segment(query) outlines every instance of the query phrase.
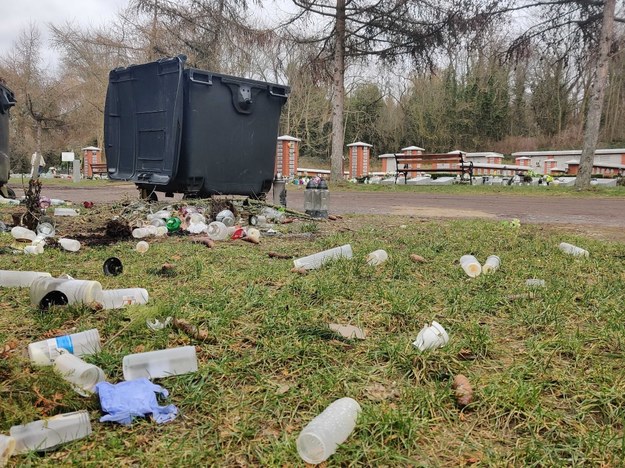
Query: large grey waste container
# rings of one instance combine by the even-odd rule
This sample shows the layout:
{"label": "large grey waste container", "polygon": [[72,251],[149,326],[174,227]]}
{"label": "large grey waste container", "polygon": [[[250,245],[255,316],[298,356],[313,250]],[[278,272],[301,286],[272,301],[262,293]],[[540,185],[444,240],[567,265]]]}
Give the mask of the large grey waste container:
{"label": "large grey waste container", "polygon": [[287,98],[290,89],[285,86],[219,74],[193,68],[185,68],[185,56],[179,56],[149,63],[115,69],[110,72],[105,109],[105,145],[109,179],[132,181],[147,194],[151,191],[181,193],[190,196],[209,196],[215,194],[232,194],[259,197],[270,189],[274,175],[275,155],[281,109]]}

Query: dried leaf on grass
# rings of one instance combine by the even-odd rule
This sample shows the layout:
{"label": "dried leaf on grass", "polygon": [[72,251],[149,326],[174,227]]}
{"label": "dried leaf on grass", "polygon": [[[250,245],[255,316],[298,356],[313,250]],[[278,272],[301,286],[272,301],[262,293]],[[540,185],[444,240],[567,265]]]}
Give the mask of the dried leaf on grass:
{"label": "dried leaf on grass", "polygon": [[304,275],[308,274],[308,270],[304,268],[293,268],[292,267],[291,272],[296,273],[303,275]]}
{"label": "dried leaf on grass", "polygon": [[287,384],[281,384],[275,392],[276,395],[280,395],[284,394],[290,390],[291,386]]}
{"label": "dried leaf on grass", "polygon": [[370,385],[365,388],[366,393],[365,395],[369,400],[374,401],[380,401],[397,399],[400,395],[398,390],[394,383],[390,386],[385,386],[379,383],[374,384]]}
{"label": "dried leaf on grass", "polygon": [[364,340],[366,336],[362,329],[352,325],[329,324],[329,328],[333,331],[339,334],[345,338],[351,339],[355,338],[357,339]]}
{"label": "dried leaf on grass", "polygon": [[215,246],[215,242],[213,240],[208,237],[201,237],[197,238],[194,238],[192,242],[202,244],[209,248],[213,248]]}
{"label": "dried leaf on grass", "polygon": [[19,343],[17,340],[14,339],[9,341],[1,348],[0,349],[0,358],[2,359],[6,359],[10,353],[14,351]]}
{"label": "dried leaf on grass", "polygon": [[411,261],[415,263],[425,263],[427,262],[425,258],[419,255],[415,254],[411,254],[410,257]]}
{"label": "dried leaf on grass", "polygon": [[268,252],[268,256],[271,258],[284,259],[289,259],[293,258],[293,255],[284,254],[276,252]]}
{"label": "dried leaf on grass", "polygon": [[172,322],[173,327],[183,332],[192,338],[201,341],[205,341],[209,339],[208,332],[199,328],[187,321],[183,319],[178,319],[174,318]]}
{"label": "dried leaf on grass", "polygon": [[45,397],[38,388],[35,384],[32,389],[33,389],[33,393],[37,396],[34,406],[40,409],[42,414],[45,416],[57,408],[60,404],[60,402],[63,398],[63,394],[57,392],[50,398]]}
{"label": "dried leaf on grass", "polygon": [[455,376],[452,386],[455,392],[455,396],[458,406],[462,408],[470,404],[473,400],[473,389],[467,377],[461,374]]}

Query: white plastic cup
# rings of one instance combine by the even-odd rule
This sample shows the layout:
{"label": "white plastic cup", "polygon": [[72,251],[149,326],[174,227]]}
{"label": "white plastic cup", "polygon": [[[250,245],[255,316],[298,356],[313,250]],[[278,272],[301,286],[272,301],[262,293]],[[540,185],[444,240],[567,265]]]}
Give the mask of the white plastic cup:
{"label": "white plastic cup", "polygon": [[526,286],[531,288],[544,287],[546,286],[545,280],[541,279],[532,278],[526,280]]}
{"label": "white plastic cup", "polygon": [[187,228],[187,231],[192,234],[198,234],[206,231],[208,227],[209,226],[202,222],[194,223],[196,222],[191,222]]}
{"label": "white plastic cup", "polygon": [[29,356],[32,362],[37,365],[52,365],[54,361],[60,354],[59,350],[64,349],[74,355],[78,356],[94,354],[100,351],[100,337],[97,329],[92,329],[81,332],[53,338],[29,344],[28,349]]}
{"label": "white plastic cup", "polygon": [[191,372],[196,372],[198,368],[195,346],[186,346],[128,355],[123,358],[123,374],[126,381],[142,378],[151,379],[183,374]]}
{"label": "white plastic cup", "polygon": [[214,221],[209,224],[206,230],[208,237],[213,240],[218,241],[224,240],[228,238],[228,227],[222,222],[218,221]]}
{"label": "white plastic cup", "polygon": [[338,446],[344,442],[354,430],[361,408],[357,401],[348,397],[337,400],[330,404],[325,410],[306,425],[299,435],[297,441],[297,449],[300,456],[306,463],[319,464],[326,460],[335,453]]}
{"label": "white plastic cup", "polygon": [[104,309],[119,309],[128,305],[139,304],[146,304],[150,298],[147,290],[142,288],[129,288],[125,289],[102,290],[103,300],[103,305]]}
{"label": "white plastic cup", "polygon": [[584,256],[588,257],[589,256],[589,252],[588,251],[574,245],[567,243],[563,242],[559,244],[559,249],[565,253],[575,256]]}
{"label": "white plastic cup", "polygon": [[492,255],[488,257],[486,261],[482,267],[482,273],[487,274],[493,273],[499,268],[501,261],[499,257],[495,255]]}
{"label": "white plastic cup", "polygon": [[8,462],[9,459],[12,455],[15,449],[16,443],[15,439],[12,437],[0,434],[0,467],[4,467]]}
{"label": "white plastic cup", "polygon": [[258,243],[260,240],[260,232],[258,229],[254,228],[247,228],[245,236],[254,242]]}
{"label": "white plastic cup", "polygon": [[166,226],[158,226],[156,230],[156,236],[159,237],[165,236],[168,232],[168,230]]}
{"label": "white plastic cup", "polygon": [[[137,228],[133,229],[132,234],[133,237],[139,239],[147,237],[150,235],[150,230],[146,227],[140,227],[142,228]],[[155,229],[155,234],[157,227],[153,226]]]}
{"label": "white plastic cup", "polygon": [[235,223],[235,217],[232,211],[228,210],[223,210],[217,214],[215,219],[217,222],[221,222],[227,226],[233,226]]}
{"label": "white plastic cup", "polygon": [[166,226],[166,222],[164,219],[156,217],[157,218],[153,218],[150,220],[150,224],[156,227]]}
{"label": "white plastic cup", "polygon": [[171,211],[165,210],[159,210],[159,211],[153,214],[147,215],[147,219],[151,221],[155,219],[158,219],[165,220],[171,217],[172,213]]}
{"label": "white plastic cup", "polygon": [[43,253],[44,252],[44,248],[42,244],[37,244],[39,245],[31,245],[24,247],[24,253],[28,255],[38,255]]}
{"label": "white plastic cup", "polygon": [[58,291],[64,293],[68,300],[68,304],[89,304],[93,302],[103,303],[102,287],[100,283],[96,281],[46,277],[41,276],[33,280],[30,287],[30,294],[31,304],[38,307],[42,299],[49,293],[53,291]]}
{"label": "white plastic cup", "polygon": [[140,253],[145,253],[149,249],[149,245],[147,242],[143,241],[140,241],[136,244],[135,249],[136,251]]}
{"label": "white plastic cup", "polygon": [[13,426],[10,430],[10,435],[16,440],[15,453],[25,453],[29,451],[44,451],[53,449],[64,443],[75,440],[81,439],[91,434],[92,430],[89,417],[89,413],[85,410],[63,414],[32,422],[25,425]]}
{"label": "white plastic cup", "polygon": [[54,216],[77,216],[80,214],[75,210],[76,209],[59,207],[60,208],[55,208],[54,212]]}
{"label": "white plastic cup", "polygon": [[42,222],[44,223],[39,223],[36,230],[39,236],[47,237],[51,237],[55,235],[55,228],[53,224],[46,222]]}
{"label": "white plastic cup", "polygon": [[342,246],[337,247],[294,260],[294,264],[295,268],[314,269],[320,268],[321,266],[329,261],[340,258],[347,258],[351,259],[353,255],[350,243]]}
{"label": "white plastic cup", "polygon": [[20,226],[16,226],[11,229],[11,234],[16,240],[21,241],[28,241],[32,242],[36,238],[37,234],[33,231],[24,227]]}
{"label": "white plastic cup", "polygon": [[190,214],[189,218],[190,224],[197,224],[201,223],[206,224],[206,218],[201,213],[195,212]]}
{"label": "white plastic cup", "polygon": [[371,266],[375,266],[379,265],[383,263],[388,259],[388,253],[384,250],[380,249],[374,251],[367,255],[366,260],[367,264]]}
{"label": "white plastic cup", "polygon": [[448,332],[436,321],[432,321],[431,325],[426,324],[417,336],[413,344],[417,348],[421,351],[424,351],[430,349],[434,349],[445,346],[449,340]]}
{"label": "white plastic cup", "polygon": [[65,238],[60,238],[58,241],[61,246],[64,250],[72,252],[76,252],[80,249],[81,245],[79,241],[73,239]]}
{"label": "white plastic cup", "polygon": [[51,274],[46,272],[22,271],[0,270],[0,287],[30,287],[34,280],[40,277],[46,277],[51,278]]}
{"label": "white plastic cup", "polygon": [[89,396],[94,392],[94,388],[97,383],[106,380],[104,372],[97,366],[87,363],[78,357],[61,348],[59,356],[56,357],[53,365],[55,370],[62,375],[65,380],[71,383],[75,390],[82,396]]}
{"label": "white plastic cup", "polygon": [[463,255],[460,259],[460,264],[463,269],[468,276],[473,278],[479,276],[482,270],[482,268],[475,256],[471,255]]}

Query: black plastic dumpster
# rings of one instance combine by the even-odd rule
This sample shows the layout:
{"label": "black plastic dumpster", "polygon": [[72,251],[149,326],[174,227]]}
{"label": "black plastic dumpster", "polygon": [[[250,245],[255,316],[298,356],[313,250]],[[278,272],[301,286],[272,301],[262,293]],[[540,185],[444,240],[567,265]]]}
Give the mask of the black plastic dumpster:
{"label": "black plastic dumpster", "polygon": [[144,64],[115,69],[110,72],[105,109],[105,145],[109,179],[132,181],[141,189],[144,197],[153,192],[182,193],[188,196],[204,197],[216,194],[227,194],[261,197],[270,189],[274,175],[275,155],[280,114],[290,89],[285,86],[230,76],[184,67],[186,57],[179,56]]}
{"label": "black plastic dumpster", "polygon": [[9,109],[16,104],[13,92],[4,85],[0,83],[0,196],[7,198],[14,198],[15,194],[12,190],[5,186],[9,180],[10,174],[9,143]]}

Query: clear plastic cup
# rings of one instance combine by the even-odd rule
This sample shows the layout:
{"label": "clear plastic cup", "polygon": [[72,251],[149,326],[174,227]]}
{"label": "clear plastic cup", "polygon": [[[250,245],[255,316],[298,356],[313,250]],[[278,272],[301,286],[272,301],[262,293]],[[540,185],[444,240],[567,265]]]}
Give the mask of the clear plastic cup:
{"label": "clear plastic cup", "polygon": [[100,337],[97,329],[92,329],[81,332],[57,337],[32,343],[28,345],[28,353],[31,360],[35,365],[52,365],[54,361],[60,354],[60,350],[64,349],[77,356],[94,354],[100,351]]}
{"label": "clear plastic cup", "polygon": [[325,410],[306,425],[299,435],[296,444],[299,455],[306,463],[319,464],[326,460],[335,453],[338,446],[344,442],[354,430],[361,407],[354,399],[346,397],[337,400],[330,404]]}
{"label": "clear plastic cup", "polygon": [[146,304],[150,298],[147,290],[142,288],[127,288],[123,289],[103,290],[102,292],[104,309],[119,309],[129,305],[138,304]]}
{"label": "clear plastic cup", "polygon": [[61,246],[64,250],[72,252],[76,252],[80,250],[81,245],[79,241],[72,239],[64,238],[60,238],[58,241]]}
{"label": "clear plastic cup", "polygon": [[472,277],[476,277],[480,275],[482,268],[479,262],[474,255],[463,255],[460,259],[460,264],[463,269],[468,276]]}
{"label": "clear plastic cup", "polygon": [[183,374],[198,371],[198,365],[195,346],[187,346],[134,354],[125,356],[122,363],[124,379],[128,381],[141,378],[151,379]]}
{"label": "clear plastic cup", "polygon": [[379,265],[383,263],[388,259],[388,253],[384,250],[380,249],[374,251],[367,255],[366,260],[367,264],[371,266],[375,266]]}
{"label": "clear plastic cup", "polygon": [[295,268],[314,269],[320,268],[321,266],[329,261],[340,258],[352,258],[353,255],[350,243],[342,246],[337,247],[294,260],[294,264]]}
{"label": "clear plastic cup", "polygon": [[136,244],[135,249],[136,251],[140,253],[144,253],[148,251],[149,247],[149,244],[146,242],[144,241],[140,241]]}
{"label": "clear plastic cup", "polygon": [[53,449],[64,443],[75,440],[81,439],[91,434],[92,430],[89,417],[89,413],[85,410],[75,412],[57,415],[46,419],[32,422],[25,425],[13,426],[10,430],[10,435],[14,438],[16,443],[15,448],[15,453],[25,453],[31,451],[44,451]]}
{"label": "clear plastic cup", "polygon": [[482,273],[487,274],[493,273],[499,268],[501,261],[499,257],[495,255],[492,255],[488,257],[486,261],[482,267]]}
{"label": "clear plastic cup", "polygon": [[590,253],[586,250],[576,246],[568,243],[563,242],[559,244],[559,249],[565,253],[575,256],[583,256],[588,257]]}
{"label": "clear plastic cup", "polygon": [[50,278],[52,274],[45,272],[23,271],[0,270],[0,287],[30,287],[30,286],[34,280],[40,277],[46,277]]}
{"label": "clear plastic cup", "polygon": [[228,238],[228,228],[223,222],[215,221],[209,224],[206,231],[209,238],[217,241],[224,240]]}
{"label": "clear plastic cup", "polygon": [[12,455],[15,449],[16,443],[15,439],[13,437],[7,436],[0,434],[0,467],[4,467],[8,462],[9,459]]}
{"label": "clear plastic cup", "polygon": [[21,241],[28,241],[32,242],[36,238],[37,234],[33,231],[24,227],[20,226],[16,226],[11,229],[11,234],[16,240]]}
{"label": "clear plastic cup", "polygon": [[97,383],[105,380],[104,372],[97,366],[88,363],[64,349],[61,349],[59,354],[54,361],[54,369],[61,374],[66,381],[70,382],[76,391],[83,396],[88,396],[94,392],[94,388]]}

